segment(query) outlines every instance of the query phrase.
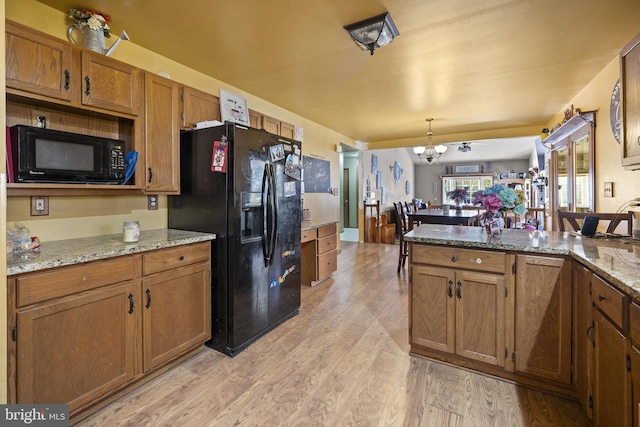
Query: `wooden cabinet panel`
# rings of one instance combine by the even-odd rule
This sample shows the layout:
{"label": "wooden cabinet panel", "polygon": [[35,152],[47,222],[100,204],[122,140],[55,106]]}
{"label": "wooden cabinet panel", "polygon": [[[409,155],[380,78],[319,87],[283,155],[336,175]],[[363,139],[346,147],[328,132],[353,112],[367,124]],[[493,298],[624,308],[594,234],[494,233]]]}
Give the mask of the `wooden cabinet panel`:
{"label": "wooden cabinet panel", "polygon": [[572,303],[571,299],[572,271],[571,262],[558,258],[536,256],[516,255],[517,270],[515,304],[515,348],[516,354],[515,371],[567,384],[571,384],[571,315]]}
{"label": "wooden cabinet panel", "polygon": [[623,130],[622,151],[622,166],[631,170],[640,168],[640,33],[629,43],[623,48],[620,54],[621,84],[621,105]]}
{"label": "wooden cabinet panel", "polygon": [[630,322],[629,320],[630,330],[630,337],[633,343],[636,347],[640,348],[640,305],[632,301],[629,305],[629,314]]}
{"label": "wooden cabinet panel", "polygon": [[442,351],[453,354],[455,350],[455,275],[452,271],[443,269],[419,266],[411,266],[410,334],[411,344]]}
{"label": "wooden cabinet panel", "polygon": [[332,273],[337,270],[337,251],[335,249],[317,256],[317,280],[321,280],[327,277]]}
{"label": "wooden cabinet panel", "polygon": [[315,240],[317,237],[317,232],[316,228],[311,230],[305,230],[301,231],[301,243],[303,243]]}
{"label": "wooden cabinet panel", "polygon": [[631,421],[630,425],[636,427],[640,426],[640,351],[634,346],[632,346],[630,352],[631,376]]}
{"label": "wooden cabinet panel", "polygon": [[146,184],[147,192],[154,193],[174,194],[179,192],[179,150],[180,108],[178,100],[178,83],[150,73],[145,73],[145,86],[146,90],[145,103],[145,111],[146,169],[147,177]]}
{"label": "wooden cabinet panel", "polygon": [[467,358],[499,366],[504,366],[505,332],[505,278],[500,276],[463,272],[457,272],[456,277],[456,349],[456,353]]}
{"label": "wooden cabinet panel", "polygon": [[36,94],[67,101],[71,101],[72,93],[71,86],[73,78],[76,85],[80,76],[72,76],[72,48],[66,43],[11,22],[7,22],[5,43],[6,55],[6,86]]}
{"label": "wooden cabinet panel", "polygon": [[135,373],[135,335],[139,320],[139,292],[133,282],[95,290],[52,302],[17,314],[18,335],[17,344],[17,403],[69,403],[71,412],[132,379]]}
{"label": "wooden cabinet panel", "polygon": [[592,280],[592,297],[593,305],[600,310],[613,321],[616,326],[622,330],[626,330],[627,321],[626,320],[626,308],[628,305],[628,297],[605,282],[597,275],[593,275]]}
{"label": "wooden cabinet panel", "polygon": [[335,233],[334,235],[320,238],[317,239],[317,251],[318,255],[322,254],[329,251],[337,248],[337,236]]}
{"label": "wooden cabinet panel", "polygon": [[318,228],[317,231],[318,238],[321,238],[329,236],[334,235],[336,234],[337,228],[336,223]]}
{"label": "wooden cabinet panel", "polygon": [[147,252],[142,255],[143,263],[143,275],[147,275],[180,267],[196,263],[208,261],[210,256],[209,249],[209,243],[203,242],[171,248]]}
{"label": "wooden cabinet panel", "polygon": [[413,249],[411,252],[411,261],[417,263],[423,263],[445,267],[464,269],[470,269],[476,271],[502,273],[506,272],[505,262],[506,258],[505,253],[449,247],[422,245],[412,245]]}
{"label": "wooden cabinet panel", "polygon": [[257,112],[250,109],[249,110],[249,118],[250,126],[257,129],[262,129],[262,118],[261,114]]}
{"label": "wooden cabinet panel", "polygon": [[134,276],[134,265],[132,257],[124,256],[102,261],[65,267],[52,271],[47,271],[20,276],[16,279],[17,287],[17,307],[22,307],[32,304],[80,292],[115,283],[131,280]]}
{"label": "wooden cabinet panel", "polygon": [[191,128],[195,127],[196,123],[203,121],[221,121],[220,103],[218,97],[214,95],[197,90],[187,86],[182,87],[182,99],[183,103],[182,118],[182,128]]}
{"label": "wooden cabinet panel", "polygon": [[116,61],[104,55],[83,51],[81,55],[82,67],[82,104],[90,106],[124,113],[134,115],[138,114],[139,106],[138,102],[139,84],[139,70],[127,64]]}
{"label": "wooden cabinet panel", "polygon": [[627,372],[627,339],[599,310],[593,309],[595,347],[594,348],[594,425],[603,427],[608,426],[625,427],[629,425],[630,383],[630,377]]}
{"label": "wooden cabinet panel", "polygon": [[295,139],[295,126],[291,124],[284,122],[280,122],[280,136],[282,136],[291,139]]}
{"label": "wooden cabinet panel", "polygon": [[143,313],[144,366],[145,371],[161,365],[193,347],[199,345],[211,337],[211,314],[209,270],[208,264],[200,265],[180,269],[150,277],[143,280],[143,294],[144,306]]}
{"label": "wooden cabinet panel", "polygon": [[269,132],[276,135],[280,135],[280,121],[274,118],[264,115],[262,117],[262,128],[263,128]]}
{"label": "wooden cabinet panel", "polygon": [[592,310],[591,297],[589,293],[589,289],[592,275],[590,270],[575,262],[574,268],[573,305],[574,321],[573,325],[574,367],[574,382],[579,400],[582,407],[586,414],[591,418],[592,416],[592,408],[589,404],[589,399],[592,395],[592,363],[593,345],[591,340],[593,335],[592,318]]}

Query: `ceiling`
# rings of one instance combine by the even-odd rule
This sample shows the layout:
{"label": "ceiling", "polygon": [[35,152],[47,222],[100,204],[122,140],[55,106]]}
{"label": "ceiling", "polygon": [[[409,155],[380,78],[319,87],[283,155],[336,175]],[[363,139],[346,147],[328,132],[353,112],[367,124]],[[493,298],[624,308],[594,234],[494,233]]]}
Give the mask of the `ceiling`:
{"label": "ceiling", "polygon": [[[314,0],[227,1],[213,0],[82,0],[80,7],[97,9],[112,16],[114,34],[125,29],[133,42],[354,139],[369,143],[369,148],[406,147],[425,144],[428,116],[433,118],[434,143],[534,135],[620,53],[621,48],[640,31],[640,0]],[[358,49],[342,26],[389,11],[401,35],[389,45],[377,50],[373,56]],[[38,0],[63,12],[78,6],[78,0]],[[521,141],[518,137],[509,143],[512,148]],[[481,153],[479,147],[465,154]],[[445,155],[457,151],[453,146]]]}

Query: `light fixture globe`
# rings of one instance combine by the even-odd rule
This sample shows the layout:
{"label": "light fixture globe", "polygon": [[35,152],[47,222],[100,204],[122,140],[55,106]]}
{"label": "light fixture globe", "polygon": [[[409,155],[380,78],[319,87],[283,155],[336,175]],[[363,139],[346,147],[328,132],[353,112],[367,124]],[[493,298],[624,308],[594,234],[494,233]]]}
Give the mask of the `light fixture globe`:
{"label": "light fixture globe", "polygon": [[432,145],[432,139],[433,133],[431,127],[431,123],[433,120],[433,118],[429,118],[425,120],[429,123],[429,128],[427,132],[427,146],[418,146],[413,148],[414,153],[422,160],[426,160],[429,165],[430,165],[442,155],[447,150],[447,146],[441,144],[436,146]]}
{"label": "light fixture globe", "polygon": [[392,42],[395,37],[400,35],[388,12],[380,15],[352,24],[343,27],[350,35],[353,40],[360,49],[364,51],[370,51],[372,56],[376,48],[384,46]]}

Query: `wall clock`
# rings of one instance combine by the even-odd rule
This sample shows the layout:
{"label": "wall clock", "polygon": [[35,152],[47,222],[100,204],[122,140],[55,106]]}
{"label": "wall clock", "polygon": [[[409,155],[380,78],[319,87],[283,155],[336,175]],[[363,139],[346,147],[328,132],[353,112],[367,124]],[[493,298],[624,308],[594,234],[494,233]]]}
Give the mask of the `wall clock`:
{"label": "wall clock", "polygon": [[408,180],[405,183],[405,191],[408,196],[410,193],[410,184]]}
{"label": "wall clock", "polygon": [[394,164],[393,169],[393,173],[394,179],[397,183],[399,181],[402,173],[402,170],[398,161],[395,161]]}
{"label": "wall clock", "polygon": [[620,111],[620,101],[621,103],[620,94],[621,96],[620,78],[616,83],[612,92],[610,103],[610,119],[612,131],[614,136],[618,143],[621,143],[621,137],[622,127]]}

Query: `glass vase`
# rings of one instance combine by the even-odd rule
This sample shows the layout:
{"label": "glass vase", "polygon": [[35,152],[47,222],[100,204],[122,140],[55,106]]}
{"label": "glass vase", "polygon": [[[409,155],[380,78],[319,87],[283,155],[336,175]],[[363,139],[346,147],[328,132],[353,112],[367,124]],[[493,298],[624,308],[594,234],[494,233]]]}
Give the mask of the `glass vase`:
{"label": "glass vase", "polygon": [[502,216],[501,212],[487,212],[484,219],[484,226],[486,231],[488,235],[492,236],[496,236],[501,234],[504,226],[504,220]]}

